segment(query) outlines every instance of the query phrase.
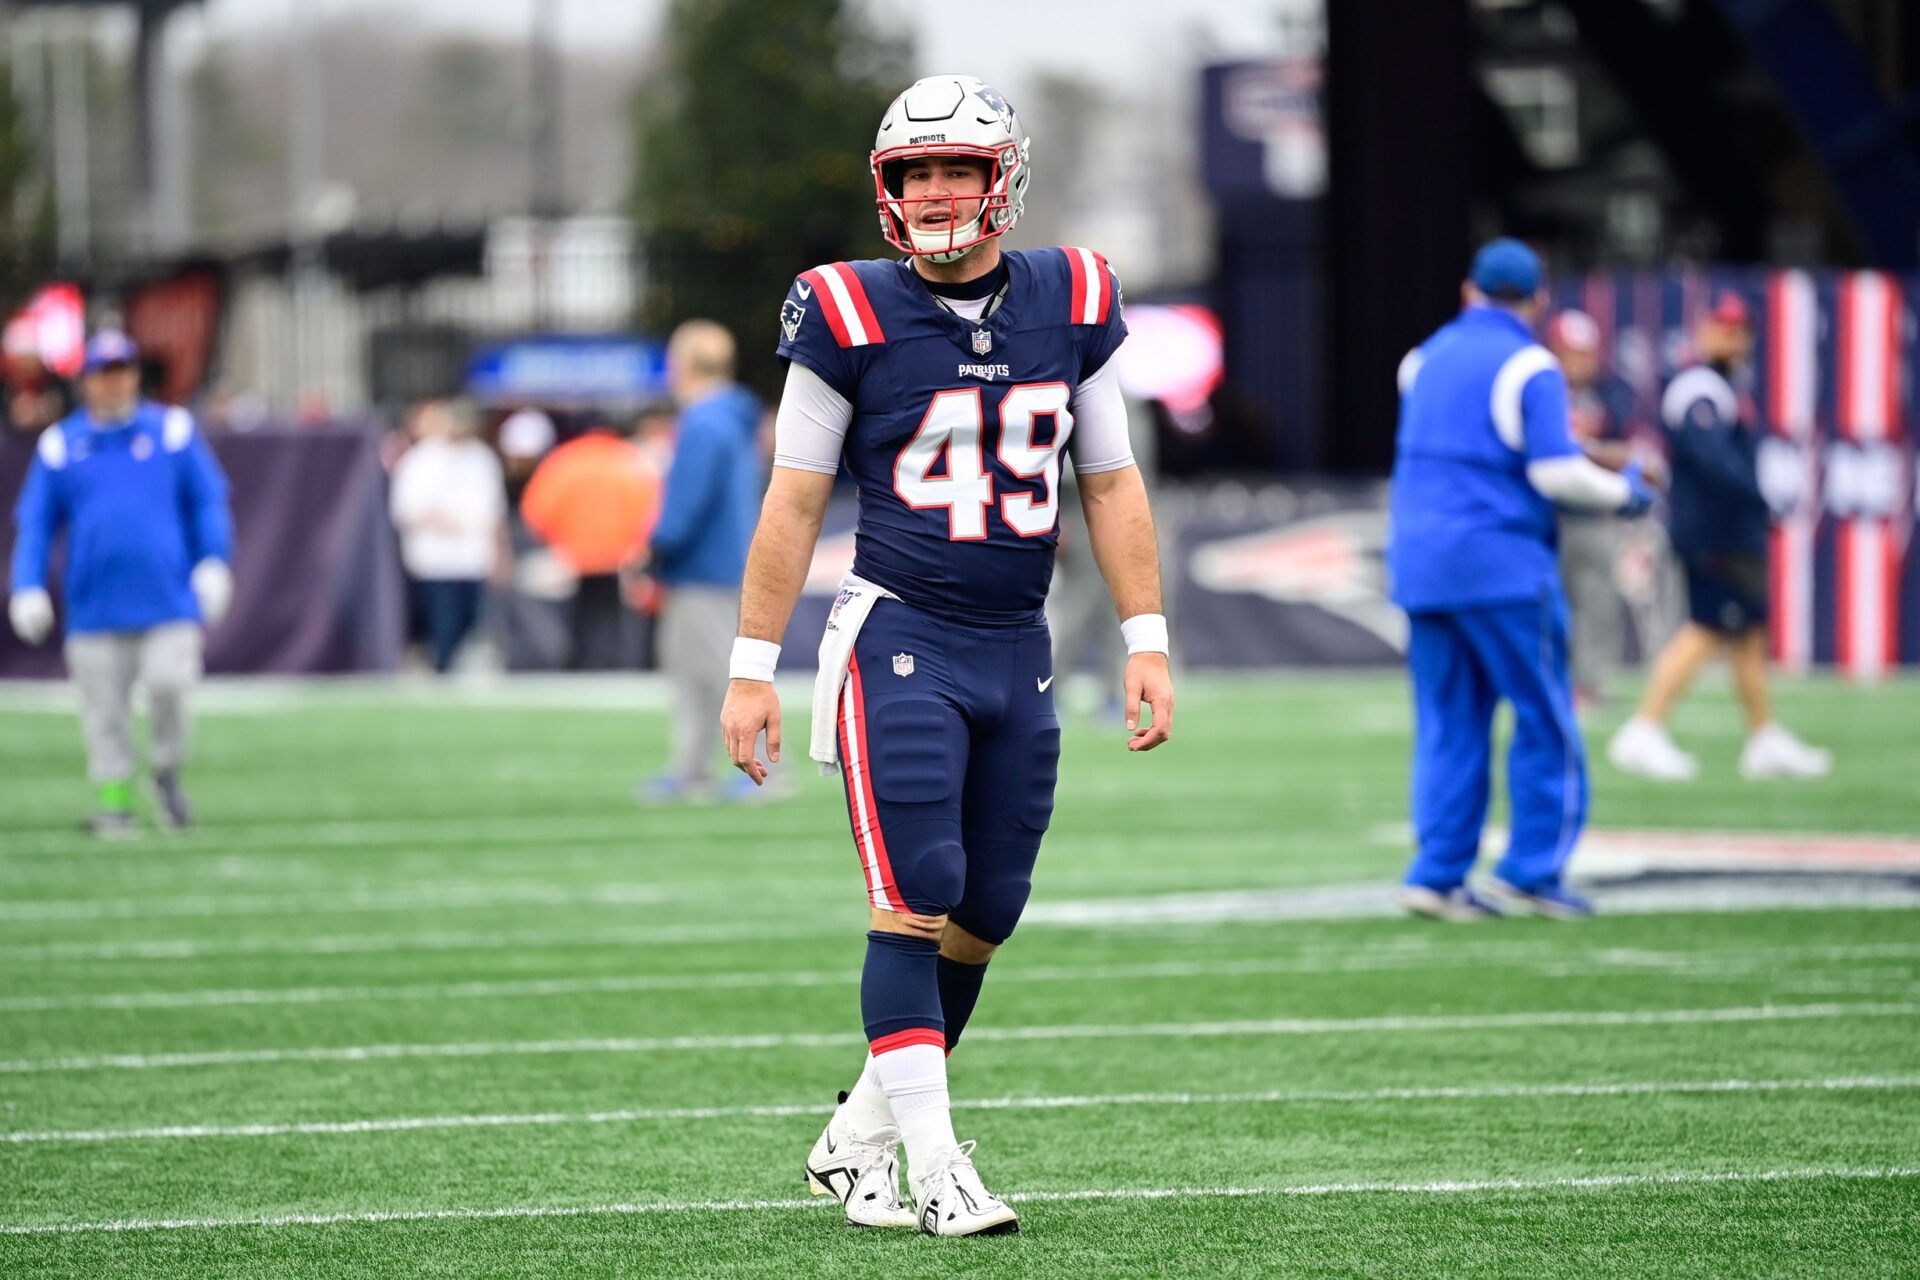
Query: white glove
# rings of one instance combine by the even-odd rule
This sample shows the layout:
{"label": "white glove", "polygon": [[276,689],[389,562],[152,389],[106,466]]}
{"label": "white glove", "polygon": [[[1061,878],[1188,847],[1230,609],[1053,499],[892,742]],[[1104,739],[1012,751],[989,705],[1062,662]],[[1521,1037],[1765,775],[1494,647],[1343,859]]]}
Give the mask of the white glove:
{"label": "white glove", "polygon": [[27,644],[36,645],[42,642],[52,630],[55,617],[52,602],[47,591],[39,587],[15,592],[10,598],[8,610],[9,619],[13,630]]}
{"label": "white glove", "polygon": [[207,626],[217,625],[225,616],[232,602],[233,582],[231,571],[223,561],[210,558],[199,562],[192,571],[190,580],[192,589],[200,608],[203,621]]}

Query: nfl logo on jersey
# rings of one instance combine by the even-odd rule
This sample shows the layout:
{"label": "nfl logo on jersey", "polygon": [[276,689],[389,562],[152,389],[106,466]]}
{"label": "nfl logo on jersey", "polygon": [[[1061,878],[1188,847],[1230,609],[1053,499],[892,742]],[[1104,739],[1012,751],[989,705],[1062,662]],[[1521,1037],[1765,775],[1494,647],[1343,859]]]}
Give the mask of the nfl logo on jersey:
{"label": "nfl logo on jersey", "polygon": [[992,334],[983,328],[973,332],[971,336],[972,352],[977,355],[986,355],[992,350]]}
{"label": "nfl logo on jersey", "polygon": [[915,671],[915,660],[913,655],[905,653],[900,653],[893,656],[892,663],[894,673],[898,676],[904,677],[909,676]]}

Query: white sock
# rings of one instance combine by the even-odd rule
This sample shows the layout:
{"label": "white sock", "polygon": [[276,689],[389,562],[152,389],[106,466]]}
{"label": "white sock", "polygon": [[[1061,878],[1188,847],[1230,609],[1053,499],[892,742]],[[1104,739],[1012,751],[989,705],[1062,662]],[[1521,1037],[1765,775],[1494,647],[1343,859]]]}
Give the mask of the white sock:
{"label": "white sock", "polygon": [[906,1150],[910,1173],[930,1168],[939,1154],[958,1145],[951,1123],[944,1048],[929,1044],[914,1044],[887,1051],[872,1058],[873,1067]]}
{"label": "white sock", "polygon": [[898,1135],[895,1119],[879,1080],[873,1055],[866,1058],[863,1070],[839,1110],[840,1117],[863,1141],[890,1141]]}

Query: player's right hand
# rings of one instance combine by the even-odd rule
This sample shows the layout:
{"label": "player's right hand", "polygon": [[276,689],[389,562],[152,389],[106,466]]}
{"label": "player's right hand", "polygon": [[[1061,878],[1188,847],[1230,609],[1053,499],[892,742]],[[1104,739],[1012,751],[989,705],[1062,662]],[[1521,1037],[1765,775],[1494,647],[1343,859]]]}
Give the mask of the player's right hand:
{"label": "player's right hand", "polygon": [[777,692],[771,681],[731,679],[720,718],[726,748],[732,762],[758,785],[763,785],[769,774],[768,765],[756,757],[756,744],[762,732],[767,736],[767,762],[776,763],[780,760],[781,736],[781,717]]}
{"label": "player's right hand", "polygon": [[40,588],[30,588],[14,593],[9,600],[8,613],[12,628],[22,641],[30,645],[39,645],[51,631],[54,623],[54,609],[48,592]]}

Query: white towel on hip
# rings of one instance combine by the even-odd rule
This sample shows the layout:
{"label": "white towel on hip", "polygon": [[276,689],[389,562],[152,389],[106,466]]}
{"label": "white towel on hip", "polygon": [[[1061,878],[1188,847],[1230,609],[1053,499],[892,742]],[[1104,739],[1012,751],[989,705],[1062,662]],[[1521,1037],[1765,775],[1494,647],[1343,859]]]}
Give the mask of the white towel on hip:
{"label": "white towel on hip", "polygon": [[824,629],[818,653],[818,668],[812,705],[812,722],[809,757],[820,763],[823,776],[832,774],[838,770],[837,704],[846,678],[857,637],[875,603],[881,599],[899,599],[895,594],[880,586],[850,573],[845,576]]}

